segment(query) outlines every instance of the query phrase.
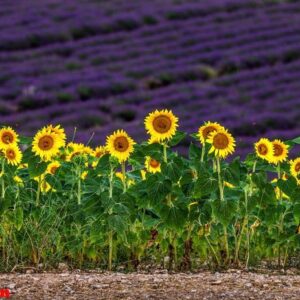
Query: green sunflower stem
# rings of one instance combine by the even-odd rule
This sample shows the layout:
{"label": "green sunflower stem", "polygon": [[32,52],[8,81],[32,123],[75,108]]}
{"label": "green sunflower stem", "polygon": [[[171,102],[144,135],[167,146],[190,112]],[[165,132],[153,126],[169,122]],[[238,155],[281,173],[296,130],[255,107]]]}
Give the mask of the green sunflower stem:
{"label": "green sunflower stem", "polygon": [[113,270],[112,269],[112,262],[113,246],[113,231],[109,231],[108,236],[109,252],[108,268],[109,271]]}
{"label": "green sunflower stem", "polygon": [[79,166],[78,171],[78,182],[77,191],[77,195],[78,205],[81,205],[81,169]]}
{"label": "green sunflower stem", "polygon": [[42,178],[40,174],[38,177],[38,188],[36,196],[36,204],[37,208],[39,206],[40,198],[41,191],[42,179]]}
{"label": "green sunflower stem", "polygon": [[2,173],[1,180],[1,184],[2,192],[1,195],[3,199],[5,196],[5,189],[4,174],[5,165],[5,161],[3,158],[2,162],[2,166],[1,173]]}
{"label": "green sunflower stem", "polygon": [[[280,163],[278,163],[277,170],[278,180],[281,179],[281,167]],[[279,199],[281,202],[282,198],[282,192],[280,188],[279,190]]]}
{"label": "green sunflower stem", "polygon": [[110,169],[109,184],[109,198],[112,199],[113,193],[113,179],[114,171],[111,165],[110,164]]}
{"label": "green sunflower stem", "polygon": [[122,182],[123,180],[123,192],[125,193],[127,188],[126,181],[126,163],[124,160],[121,164],[123,178]]}
{"label": "green sunflower stem", "polygon": [[205,148],[205,143],[204,143],[202,148],[201,155],[201,162],[205,161],[204,160],[205,152],[206,149]]}
{"label": "green sunflower stem", "polygon": [[163,150],[164,162],[167,163],[167,145],[165,142],[163,145]]}
{"label": "green sunflower stem", "polygon": [[221,174],[220,158],[218,157],[217,156],[216,161],[218,177],[218,182],[219,186],[220,196],[221,201],[224,201],[224,188],[222,179]]}

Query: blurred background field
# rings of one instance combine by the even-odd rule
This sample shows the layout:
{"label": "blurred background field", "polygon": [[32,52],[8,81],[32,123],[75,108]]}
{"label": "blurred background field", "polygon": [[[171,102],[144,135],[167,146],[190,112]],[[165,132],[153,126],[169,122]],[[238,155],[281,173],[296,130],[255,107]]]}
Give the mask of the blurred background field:
{"label": "blurred background field", "polygon": [[180,119],[180,129],[193,134],[205,120],[217,121],[228,127],[237,138],[239,153],[243,154],[251,148],[251,144],[260,136],[289,139],[300,136],[300,1],[226,0],[112,0],[108,1],[94,0],[1,0],[0,13],[0,108],[1,124],[12,125],[20,134],[33,135],[38,128],[49,123],[63,124],[70,136],[77,125],[76,141],[87,142],[94,131],[93,146],[104,143],[106,135],[119,128],[126,129],[138,142],[146,139],[143,122],[145,115],[157,108],[171,108]]}

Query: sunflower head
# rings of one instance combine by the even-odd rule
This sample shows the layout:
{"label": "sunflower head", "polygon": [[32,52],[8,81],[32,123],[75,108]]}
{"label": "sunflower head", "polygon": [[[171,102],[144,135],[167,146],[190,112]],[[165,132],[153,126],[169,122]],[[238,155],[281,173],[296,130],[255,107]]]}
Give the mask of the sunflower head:
{"label": "sunflower head", "polygon": [[281,141],[282,140],[274,139],[276,140],[272,141],[273,150],[273,154],[271,158],[270,157],[270,162],[277,164],[285,161],[288,157],[288,146]]}
{"label": "sunflower head", "polygon": [[106,148],[104,147],[106,146],[99,146],[95,148],[93,152],[93,156],[96,158],[100,158],[106,154],[108,154],[108,152]]}
{"label": "sunflower head", "polygon": [[0,148],[2,149],[8,146],[8,145],[15,144],[19,141],[18,134],[10,127],[4,127],[0,129]]}
{"label": "sunflower head", "polygon": [[300,179],[300,157],[299,157],[291,161],[290,162],[290,171],[291,175],[297,179],[298,182]]}
{"label": "sunflower head", "polygon": [[56,137],[61,140],[61,144],[63,144],[60,146],[64,147],[66,142],[66,136],[64,128],[61,127],[61,125],[55,125],[57,126],[49,125],[45,127],[47,128],[46,129],[53,133],[54,133],[58,136]]}
{"label": "sunflower head", "polygon": [[75,157],[80,156],[86,156],[87,152],[91,151],[85,146],[85,145],[81,143],[77,143],[71,142],[72,143],[68,143],[67,148],[67,152],[66,161],[72,161]]}
{"label": "sunflower head", "polygon": [[160,110],[162,111],[155,110],[155,111],[149,114],[145,119],[145,127],[147,131],[147,133],[151,135],[151,138],[153,138],[160,142],[171,139],[175,134],[178,126],[178,118],[171,112],[173,111],[164,110]]}
{"label": "sunflower head", "polygon": [[254,144],[255,151],[257,156],[261,158],[270,162],[273,156],[273,146],[271,142],[267,139],[265,138],[261,138],[258,142]]}
{"label": "sunflower head", "polygon": [[225,128],[218,123],[216,122],[209,122],[211,121],[207,122],[198,129],[198,137],[200,138],[200,142],[203,144],[205,144],[206,141],[209,137],[211,133],[217,131],[222,130]]}
{"label": "sunflower head", "polygon": [[47,167],[47,168],[46,172],[50,174],[54,175],[59,167],[60,167],[60,163],[58,161],[54,161],[50,163]]}
{"label": "sunflower head", "polygon": [[64,146],[64,142],[58,136],[58,135],[45,127],[44,128],[39,131],[38,131],[33,140],[32,146],[32,150],[36,155],[40,156],[42,160],[46,161],[50,161],[51,159],[59,154],[60,148]]}
{"label": "sunflower head", "polygon": [[222,130],[211,132],[207,141],[211,146],[209,153],[214,153],[215,156],[221,158],[226,158],[228,155],[233,153],[235,149],[235,141],[231,134],[225,129],[220,129]]}
{"label": "sunflower head", "polygon": [[133,146],[135,143],[133,139],[123,130],[117,130],[111,135],[107,137],[106,146],[106,148],[110,155],[118,159],[120,161],[118,162],[123,162],[127,160],[132,152],[134,151]]}
{"label": "sunflower head", "polygon": [[3,150],[4,156],[5,157],[8,164],[15,165],[15,166],[20,164],[22,159],[22,153],[17,145],[13,144],[11,145],[9,145]]}
{"label": "sunflower head", "polygon": [[161,170],[161,166],[160,162],[155,159],[152,158],[148,156],[146,157],[145,166],[148,172],[153,173],[160,172]]}

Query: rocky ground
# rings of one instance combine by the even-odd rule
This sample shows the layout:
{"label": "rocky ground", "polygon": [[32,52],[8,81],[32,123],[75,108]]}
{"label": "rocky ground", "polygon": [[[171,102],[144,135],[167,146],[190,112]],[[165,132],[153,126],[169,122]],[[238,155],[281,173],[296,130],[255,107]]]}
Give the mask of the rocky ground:
{"label": "rocky ground", "polygon": [[253,273],[236,270],[230,270],[224,273],[204,271],[199,273],[179,273],[169,274],[164,270],[151,273],[153,274],[137,273],[124,274],[122,273],[105,273],[74,271],[72,272],[67,271],[60,273],[20,273],[0,274],[0,288],[9,288],[11,291],[11,299],[108,299],[173,299],[241,299],[245,300],[250,299],[270,299],[270,300],[289,299],[300,300],[300,276],[295,272],[291,271],[284,274],[262,273]]}

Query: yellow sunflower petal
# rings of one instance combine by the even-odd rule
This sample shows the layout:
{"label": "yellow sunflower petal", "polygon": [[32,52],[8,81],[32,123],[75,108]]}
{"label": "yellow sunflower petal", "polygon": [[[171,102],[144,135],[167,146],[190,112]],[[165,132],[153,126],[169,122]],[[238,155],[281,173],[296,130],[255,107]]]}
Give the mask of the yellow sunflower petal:
{"label": "yellow sunflower petal", "polygon": [[14,165],[18,165],[21,163],[22,157],[22,153],[18,146],[14,144],[10,144],[3,150],[4,156],[5,157],[8,164]]}
{"label": "yellow sunflower petal", "polygon": [[145,162],[145,166],[148,172],[153,173],[160,172],[161,170],[161,166],[160,162],[148,156],[147,155]]}
{"label": "yellow sunflower petal", "polygon": [[4,127],[0,129],[0,148],[3,149],[7,147],[9,145],[13,144],[17,144],[19,140],[18,134],[10,127]]}
{"label": "yellow sunflower petal", "polygon": [[217,131],[226,129],[218,123],[217,122],[213,122],[207,121],[209,122],[205,122],[205,124],[199,127],[198,132],[198,136],[200,139],[200,141],[203,145],[209,137],[211,133]]}

